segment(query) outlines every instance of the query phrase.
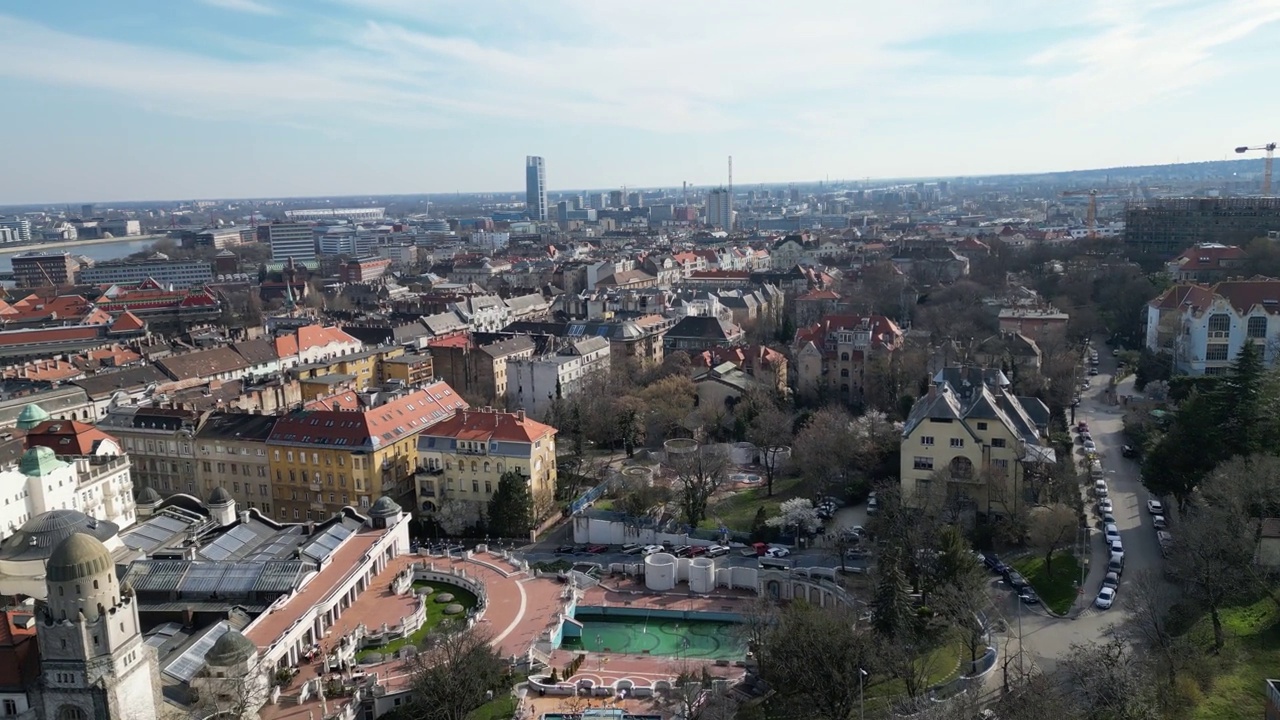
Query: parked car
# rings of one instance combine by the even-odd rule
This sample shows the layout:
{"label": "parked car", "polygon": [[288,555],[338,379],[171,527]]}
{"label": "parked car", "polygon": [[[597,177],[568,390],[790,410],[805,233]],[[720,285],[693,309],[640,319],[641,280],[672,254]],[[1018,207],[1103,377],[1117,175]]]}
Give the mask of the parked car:
{"label": "parked car", "polygon": [[1124,565],[1124,558],[1123,554],[1116,555],[1114,554],[1110,556],[1107,567],[1107,572],[1119,575],[1123,573]]}
{"label": "parked car", "polygon": [[1110,542],[1110,551],[1114,557],[1114,555],[1119,555],[1123,556],[1124,552],[1123,544],[1121,540],[1117,539]]}
{"label": "parked car", "polygon": [[1102,609],[1109,609],[1113,605],[1116,594],[1116,589],[1109,587],[1102,587],[1094,603],[1097,608]]}
{"label": "parked car", "polygon": [[1163,506],[1160,500],[1150,499],[1147,503],[1148,512],[1153,515],[1163,515]]}
{"label": "parked car", "polygon": [[790,556],[790,551],[788,548],[780,546],[770,546],[766,551],[765,555],[768,557],[779,558],[784,558]]}
{"label": "parked car", "polygon": [[678,557],[690,557],[692,548],[687,545],[679,545],[674,550],[674,554]]}
{"label": "parked car", "polygon": [[1095,376],[1099,375],[1099,369],[1096,367],[1091,367],[1088,372],[1088,376]]}
{"label": "parked car", "polygon": [[1115,517],[1112,513],[1108,512],[1102,514],[1101,520],[1103,525],[1118,525]]}
{"label": "parked car", "polygon": [[1017,590],[1030,585],[1022,575],[1012,568],[1006,567],[1006,571],[1004,575],[1006,581]]}
{"label": "parked car", "polygon": [[652,544],[650,545],[646,545],[642,550],[642,555],[647,556],[656,553],[665,551],[667,549],[662,545]]}
{"label": "parked car", "polygon": [[1037,604],[1041,601],[1034,591],[1028,588],[1019,593],[1018,597],[1024,604],[1031,605]]}
{"label": "parked car", "polygon": [[1095,443],[1091,440],[1084,440],[1084,449],[1086,453],[1095,453],[1097,449]]}
{"label": "parked car", "polygon": [[1153,525],[1156,530],[1163,530],[1167,528],[1167,521],[1163,515],[1153,515]]}
{"label": "parked car", "polygon": [[1135,447],[1127,444],[1122,447],[1122,453],[1123,457],[1130,458],[1134,458],[1138,455]]}
{"label": "parked car", "polygon": [[1099,514],[1111,514],[1113,511],[1113,505],[1112,501],[1109,497],[1105,497],[1100,500],[1097,507]]}
{"label": "parked car", "polygon": [[571,545],[562,545],[557,547],[555,551],[558,554],[573,554],[575,551],[575,546]]}
{"label": "parked car", "polygon": [[602,554],[608,552],[609,549],[607,545],[592,545],[587,548],[587,552],[591,554]]}
{"label": "parked car", "polygon": [[624,554],[638,554],[643,548],[642,546],[636,543],[626,543],[621,546],[621,552]]}
{"label": "parked car", "polygon": [[871,551],[864,548],[850,548],[845,551],[845,557],[849,559],[865,558],[871,555]]}
{"label": "parked car", "polygon": [[1008,566],[1001,561],[996,554],[985,554],[982,559],[982,563],[993,572],[1002,575],[1008,570]]}
{"label": "parked car", "polygon": [[1108,523],[1104,525],[1104,532],[1107,542],[1110,543],[1111,541],[1120,539],[1120,534],[1117,525],[1113,523]]}
{"label": "parked car", "polygon": [[707,557],[713,558],[726,555],[732,550],[727,546],[723,545],[711,545],[706,552]]}
{"label": "parked car", "polygon": [[1097,479],[1094,483],[1093,487],[1095,495],[1101,498],[1107,498],[1109,495],[1109,490],[1106,481],[1102,479]]}
{"label": "parked car", "polygon": [[708,550],[707,546],[691,546],[690,551],[690,557],[696,557],[701,556],[707,554]]}
{"label": "parked car", "polygon": [[1163,548],[1171,545],[1173,541],[1173,537],[1169,532],[1161,530],[1156,533],[1158,542]]}
{"label": "parked car", "polygon": [[1119,575],[1115,572],[1108,572],[1104,578],[1102,585],[1103,587],[1118,588],[1119,580]]}

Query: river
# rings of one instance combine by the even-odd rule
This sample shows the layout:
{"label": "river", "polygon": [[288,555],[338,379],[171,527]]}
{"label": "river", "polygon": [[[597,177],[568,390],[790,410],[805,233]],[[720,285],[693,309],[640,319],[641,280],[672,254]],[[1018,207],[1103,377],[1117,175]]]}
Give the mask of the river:
{"label": "river", "polygon": [[28,252],[55,252],[66,251],[76,255],[82,255],[97,261],[103,261],[123,258],[131,254],[149,249],[160,237],[153,236],[141,239],[122,239],[112,242],[98,242],[82,244],[56,244],[59,246],[49,247],[41,245],[28,245],[18,248],[0,250],[0,272],[12,272],[11,258],[16,255]]}

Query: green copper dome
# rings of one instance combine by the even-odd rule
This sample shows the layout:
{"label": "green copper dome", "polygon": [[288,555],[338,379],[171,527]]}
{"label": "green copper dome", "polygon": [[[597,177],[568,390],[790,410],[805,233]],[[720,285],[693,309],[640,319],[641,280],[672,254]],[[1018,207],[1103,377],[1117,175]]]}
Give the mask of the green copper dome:
{"label": "green copper dome", "polygon": [[43,446],[39,446],[28,449],[21,457],[18,469],[25,475],[32,477],[46,476],[66,465],[62,461],[58,460],[54,451],[50,448]]}
{"label": "green copper dome", "polygon": [[51,418],[49,413],[39,406],[33,403],[25,406],[18,417],[17,422],[17,428],[24,430],[28,430]]}

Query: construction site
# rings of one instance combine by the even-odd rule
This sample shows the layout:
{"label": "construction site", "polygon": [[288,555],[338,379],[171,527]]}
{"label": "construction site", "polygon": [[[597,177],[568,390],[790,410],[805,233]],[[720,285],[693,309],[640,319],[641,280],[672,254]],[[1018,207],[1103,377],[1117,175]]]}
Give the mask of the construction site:
{"label": "construction site", "polygon": [[1266,197],[1243,197],[1239,198],[1171,198],[1129,202],[1125,208],[1124,243],[1138,253],[1175,254],[1197,243],[1219,243],[1227,245],[1244,245],[1256,238],[1266,236],[1272,231],[1280,231],[1280,198]]}

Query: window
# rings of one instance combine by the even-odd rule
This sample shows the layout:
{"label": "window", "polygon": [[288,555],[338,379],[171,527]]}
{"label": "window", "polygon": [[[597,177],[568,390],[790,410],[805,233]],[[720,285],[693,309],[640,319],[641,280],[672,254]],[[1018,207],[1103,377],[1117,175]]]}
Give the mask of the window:
{"label": "window", "polygon": [[472,482],[472,492],[478,493],[479,491],[479,486],[478,481],[474,480]]}
{"label": "window", "polygon": [[994,438],[991,442],[993,448],[1006,448],[1006,440],[1002,438]]}
{"label": "window", "polygon": [[982,431],[986,431],[988,428],[988,422],[977,422],[977,430]]}
{"label": "window", "polygon": [[919,470],[933,470],[933,457],[928,457],[916,456],[913,460],[914,469]]}
{"label": "window", "polygon": [[17,714],[17,705],[15,700],[11,699],[4,699],[3,704],[4,716],[12,716]]}
{"label": "window", "polygon": [[1206,361],[1226,361],[1228,358],[1228,345],[1225,343],[1213,343],[1206,346]]}
{"label": "window", "polygon": [[959,449],[964,447],[964,438],[950,438],[950,447]]}
{"label": "window", "polygon": [[935,438],[932,436],[921,436],[921,445],[926,446],[933,446],[935,443]]}
{"label": "window", "polygon": [[1220,313],[1211,315],[1208,322],[1208,331],[1211,333],[1227,333],[1230,329],[1230,315]]}
{"label": "window", "polygon": [[205,472],[212,472],[211,461],[203,461],[203,468]]}
{"label": "window", "polygon": [[845,378],[849,377],[849,370],[846,368],[842,368],[840,372],[840,376]]}
{"label": "window", "polygon": [[[82,709],[73,705],[61,705],[57,714],[57,720],[86,720],[86,715]],[[67,675],[67,682],[74,682],[73,676]]]}
{"label": "window", "polygon": [[1250,338],[1265,338],[1267,334],[1268,317],[1264,316],[1255,316],[1248,318],[1246,335]]}
{"label": "window", "polygon": [[969,459],[961,456],[957,456],[949,463],[950,472],[952,477],[958,479],[971,479],[973,476],[973,464]]}
{"label": "window", "polygon": [[485,480],[485,493],[492,494],[493,490],[491,481]]}
{"label": "window", "polygon": [[997,459],[992,461],[992,468],[994,473],[998,476],[1003,477],[1007,476],[1009,463],[1007,459]]}
{"label": "window", "polygon": [[841,361],[845,362],[849,361],[850,357],[850,355],[847,351],[841,353]]}

